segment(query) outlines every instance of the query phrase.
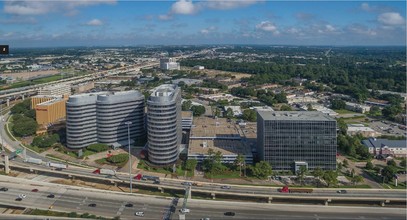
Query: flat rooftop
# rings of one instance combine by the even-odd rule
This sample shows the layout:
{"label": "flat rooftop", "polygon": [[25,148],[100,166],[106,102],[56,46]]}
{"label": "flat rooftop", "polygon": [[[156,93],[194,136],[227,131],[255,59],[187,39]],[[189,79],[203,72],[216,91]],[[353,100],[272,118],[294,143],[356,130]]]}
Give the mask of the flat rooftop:
{"label": "flat rooftop", "polygon": [[[250,147],[248,147],[239,140],[204,140],[200,139],[198,140],[194,139],[190,139],[189,144],[188,154],[190,155],[199,154],[207,154],[208,150],[210,149],[214,150],[214,152],[220,151],[224,156],[227,155],[234,155],[238,154],[251,155],[251,151]],[[206,143],[206,147],[203,147],[204,143]]]}
{"label": "flat rooftop", "polygon": [[312,121],[336,121],[333,118],[321,112],[315,111],[277,111],[279,112],[273,111],[263,111],[259,110],[258,112],[261,117],[265,120],[281,120]]}
{"label": "flat rooftop", "polygon": [[226,118],[221,118],[215,119],[208,117],[195,117],[193,123],[193,125],[191,131],[191,138],[198,137],[230,137],[239,138],[241,132],[239,128],[236,124],[232,122],[227,122]]}

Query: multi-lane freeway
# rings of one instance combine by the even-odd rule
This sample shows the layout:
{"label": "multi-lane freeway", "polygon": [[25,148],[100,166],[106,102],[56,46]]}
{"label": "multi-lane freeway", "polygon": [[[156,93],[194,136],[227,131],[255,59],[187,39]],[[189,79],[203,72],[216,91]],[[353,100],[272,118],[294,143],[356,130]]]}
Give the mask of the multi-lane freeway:
{"label": "multi-lane freeway", "polygon": [[[390,190],[368,189],[348,189],[346,194],[337,193],[337,189],[331,189],[327,188],[321,189],[316,188],[311,194],[294,194],[296,193],[289,194],[290,196],[294,195],[300,197],[325,197],[341,199],[342,198],[372,198],[373,201],[395,200],[404,201],[406,200],[406,190]],[[202,191],[225,194],[238,194],[270,196],[275,198],[288,195],[280,193],[277,187],[257,186],[231,185],[229,189],[222,189],[220,184],[202,182],[199,187],[193,187],[191,192],[198,191]],[[120,182],[126,182],[130,179],[127,173],[117,173],[117,175],[108,179],[104,178],[107,176],[92,173],[93,169],[84,168],[69,166],[68,169],[59,171],[51,171],[57,174],[63,174],[67,175],[71,174],[86,177],[92,177],[110,180],[120,180]],[[144,184],[159,187],[177,189],[181,190],[185,188],[182,184],[185,180],[181,180],[165,178],[161,178],[160,185],[154,185],[152,181],[138,181]],[[10,163],[22,167],[33,168],[41,170],[50,170],[53,169],[44,165],[31,164],[23,162],[19,158]],[[377,199],[373,200],[375,198],[383,198],[381,199]],[[137,181],[132,182],[137,184]]]}
{"label": "multi-lane freeway", "polygon": [[[183,202],[183,198],[174,203],[174,198],[166,198],[114,192],[70,186],[47,183],[4,176],[0,180],[0,187],[7,187],[8,191],[4,192],[0,192],[0,204],[4,205],[45,209],[49,209],[66,212],[89,213],[106,217],[111,217],[120,216],[120,219],[181,219],[179,211]],[[357,207],[337,207],[267,204],[211,201],[193,200],[188,200],[187,206],[191,212],[185,215],[185,219],[199,219],[203,218],[218,219],[288,219],[296,220],[303,219],[339,219],[343,220],[352,219],[385,219],[404,220],[406,217],[405,209],[401,208]],[[14,200],[21,194],[25,194],[26,198],[21,201]],[[139,217],[135,216],[135,212],[144,212],[144,217]],[[235,216],[225,216],[225,212],[234,212]],[[56,196],[53,198],[48,198],[49,193]],[[32,189],[38,189],[38,192],[32,192]],[[88,206],[95,203],[94,207]],[[131,207],[125,206],[132,203]]]}

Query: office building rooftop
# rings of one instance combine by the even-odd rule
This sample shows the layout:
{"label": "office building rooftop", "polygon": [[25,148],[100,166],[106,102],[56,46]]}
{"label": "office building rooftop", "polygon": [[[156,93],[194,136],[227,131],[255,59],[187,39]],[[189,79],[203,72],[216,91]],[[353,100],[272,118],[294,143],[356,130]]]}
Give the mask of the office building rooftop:
{"label": "office building rooftop", "polygon": [[306,111],[308,112],[300,111],[277,111],[279,112],[273,111],[263,111],[259,110],[258,113],[264,120],[286,120],[307,121],[313,121],[311,120],[320,121],[336,121],[333,118],[326,115],[321,112],[315,111]]}

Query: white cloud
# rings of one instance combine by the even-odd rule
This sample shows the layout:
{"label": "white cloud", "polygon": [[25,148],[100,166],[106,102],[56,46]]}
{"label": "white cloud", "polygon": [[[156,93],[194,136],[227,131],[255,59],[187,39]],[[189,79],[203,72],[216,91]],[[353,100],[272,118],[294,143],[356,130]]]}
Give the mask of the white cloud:
{"label": "white cloud", "polygon": [[207,34],[217,31],[217,27],[213,26],[200,30],[201,35],[202,34]]}
{"label": "white cloud", "polygon": [[389,26],[398,25],[403,25],[405,22],[405,18],[402,17],[399,13],[393,12],[386,12],[388,13],[383,13],[378,16],[378,20],[381,24],[386,25],[391,25]]}
{"label": "white cloud", "polygon": [[234,0],[220,0],[222,1],[216,0],[211,0],[213,1],[203,2],[202,2],[207,8],[219,10],[225,10],[237,8],[244,7],[254,4],[255,4],[260,1],[254,0],[242,0],[238,1]]}
{"label": "white cloud", "polygon": [[337,29],[331,25],[325,25],[326,31],[331,32],[333,32]]}
{"label": "white cloud", "polygon": [[173,19],[173,16],[170,14],[162,14],[164,15],[160,15],[159,14],[158,19],[161,20],[165,21]]}
{"label": "white cloud", "polygon": [[272,22],[268,21],[262,21],[262,22],[256,25],[256,29],[268,32],[271,32],[275,34],[277,34],[280,32],[277,29],[277,28]]}
{"label": "white cloud", "polygon": [[187,15],[196,13],[198,10],[197,6],[192,3],[192,1],[186,0],[179,0],[172,5],[171,10],[171,14],[182,14]]}
{"label": "white cloud", "polygon": [[93,5],[104,4],[112,4],[116,3],[116,0],[91,0],[69,1],[38,1],[24,0],[22,1],[5,1],[3,11],[8,14],[21,15],[40,15],[50,13],[60,12],[64,12],[68,15],[77,14],[77,8],[82,7]]}
{"label": "white cloud", "polygon": [[376,36],[378,32],[372,29],[368,28],[365,26],[358,24],[354,24],[349,26],[346,29],[348,32],[361,35],[374,36]]}
{"label": "white cloud", "polygon": [[97,19],[93,19],[89,21],[85,24],[87,25],[90,26],[99,26],[103,25],[103,22],[101,20]]}
{"label": "white cloud", "polygon": [[372,9],[368,3],[362,3],[360,7],[361,7],[362,10],[367,11],[371,11]]}

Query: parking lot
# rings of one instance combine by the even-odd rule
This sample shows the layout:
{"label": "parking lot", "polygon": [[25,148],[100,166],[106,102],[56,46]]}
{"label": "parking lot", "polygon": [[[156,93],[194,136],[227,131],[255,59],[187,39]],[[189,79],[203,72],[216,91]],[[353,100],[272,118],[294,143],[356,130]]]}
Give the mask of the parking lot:
{"label": "parking lot", "polygon": [[369,126],[370,127],[374,130],[383,134],[384,135],[402,136],[406,136],[406,130],[401,129],[399,128],[400,124],[395,123],[387,121],[383,121],[375,120],[373,122],[372,120]]}

